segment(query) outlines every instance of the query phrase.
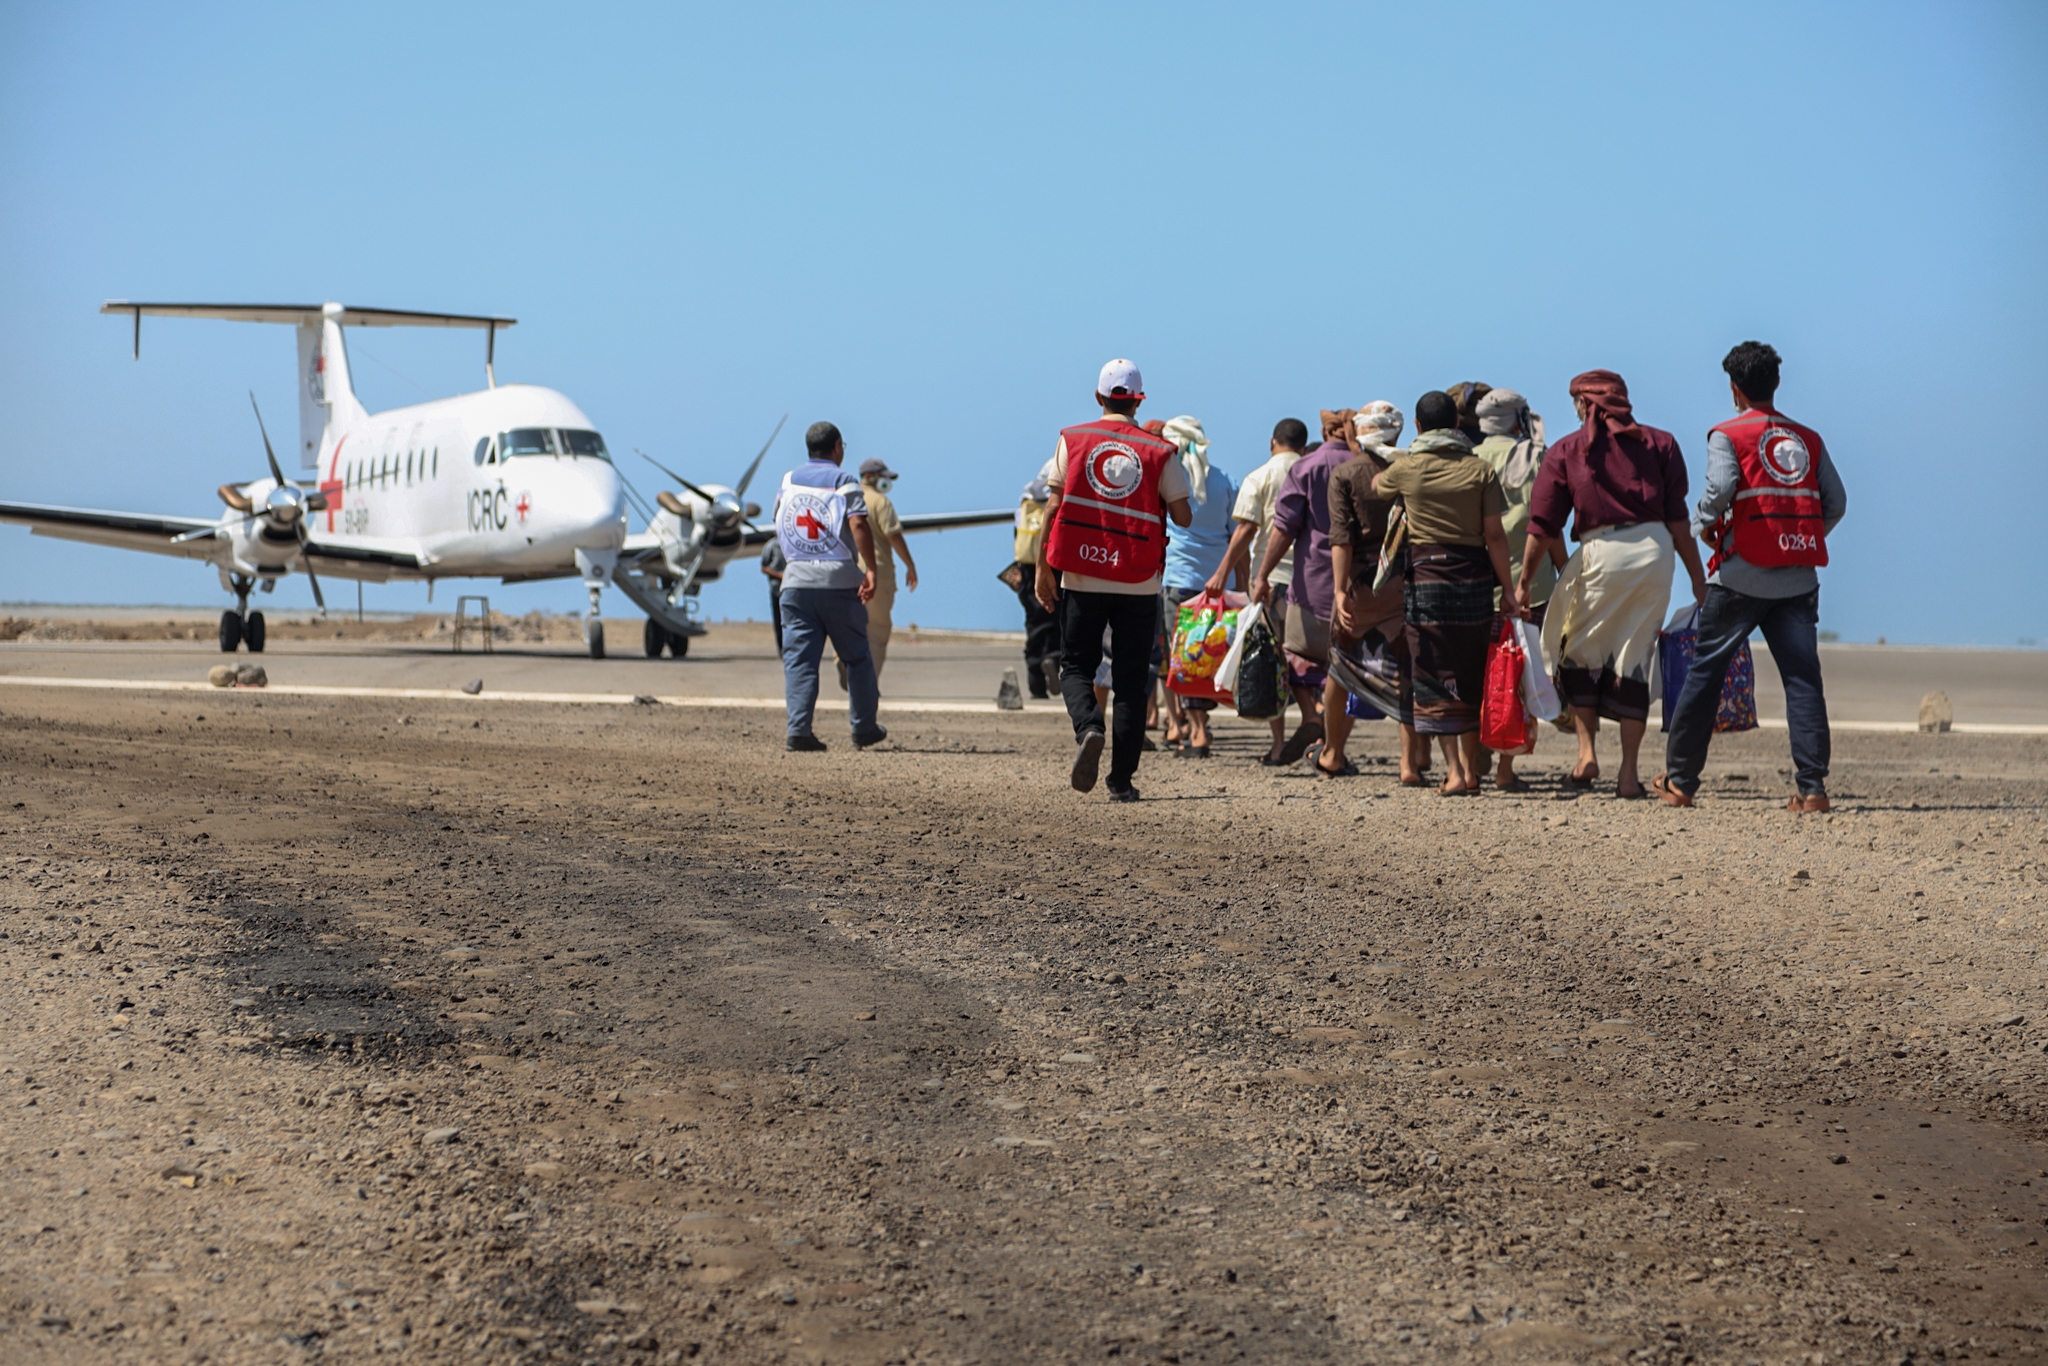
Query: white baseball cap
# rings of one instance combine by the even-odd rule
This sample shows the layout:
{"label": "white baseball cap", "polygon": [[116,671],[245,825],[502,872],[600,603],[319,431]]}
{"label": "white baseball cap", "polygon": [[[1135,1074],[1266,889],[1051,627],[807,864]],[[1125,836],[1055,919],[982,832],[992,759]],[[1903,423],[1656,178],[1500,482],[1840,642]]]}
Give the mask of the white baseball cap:
{"label": "white baseball cap", "polygon": [[1103,366],[1099,376],[1096,392],[1104,397],[1143,397],[1143,382],[1138,366],[1126,359],[1114,359]]}

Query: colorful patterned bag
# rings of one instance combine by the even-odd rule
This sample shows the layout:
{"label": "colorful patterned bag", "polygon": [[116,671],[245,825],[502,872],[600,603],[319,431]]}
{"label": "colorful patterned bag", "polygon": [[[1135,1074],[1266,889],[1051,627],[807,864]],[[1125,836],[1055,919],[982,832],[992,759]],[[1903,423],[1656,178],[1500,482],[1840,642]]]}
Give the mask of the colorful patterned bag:
{"label": "colorful patterned bag", "polygon": [[1234,700],[1231,691],[1217,685],[1217,670],[1235,641],[1241,611],[1249,602],[1242,594],[1227,593],[1220,596],[1205,593],[1179,604],[1177,624],[1172,634],[1167,662],[1166,687],[1182,697],[1212,700],[1228,704]]}
{"label": "colorful patterned bag", "polygon": [[[1697,646],[1699,608],[1695,606],[1676,615],[1658,635],[1662,693],[1662,730],[1668,733],[1677,701],[1683,690]],[[1730,662],[1723,685],[1714,728],[1715,733],[1737,732],[1758,729],[1753,654],[1746,639]]]}

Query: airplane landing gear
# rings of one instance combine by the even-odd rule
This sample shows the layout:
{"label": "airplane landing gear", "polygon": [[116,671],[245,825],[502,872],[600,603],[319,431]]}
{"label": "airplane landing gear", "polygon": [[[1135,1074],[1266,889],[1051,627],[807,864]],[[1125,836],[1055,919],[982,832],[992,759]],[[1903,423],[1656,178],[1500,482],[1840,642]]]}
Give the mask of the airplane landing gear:
{"label": "airplane landing gear", "polygon": [[682,659],[687,655],[689,647],[689,636],[667,630],[663,625],[651,618],[645,621],[643,631],[643,650],[648,659],[660,658],[665,647],[673,658]]}
{"label": "airplane landing gear", "polygon": [[252,580],[236,575],[229,584],[239,600],[237,608],[222,612],[219,632],[220,649],[224,653],[232,653],[244,644],[251,653],[262,653],[266,639],[266,627],[263,615],[260,611],[251,612],[248,608],[248,596],[254,585]]}
{"label": "airplane landing gear", "polygon": [[601,582],[593,578],[589,582],[589,609],[584,621],[584,633],[589,655],[592,659],[605,659],[604,629],[600,614],[601,600]]}

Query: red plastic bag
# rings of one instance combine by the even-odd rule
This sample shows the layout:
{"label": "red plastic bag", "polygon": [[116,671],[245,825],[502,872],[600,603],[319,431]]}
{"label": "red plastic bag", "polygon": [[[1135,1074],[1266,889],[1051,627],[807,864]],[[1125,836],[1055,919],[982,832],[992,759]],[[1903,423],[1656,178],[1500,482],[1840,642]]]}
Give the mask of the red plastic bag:
{"label": "red plastic bag", "polygon": [[1523,703],[1520,686],[1526,661],[1525,652],[1515,637],[1511,620],[1504,618],[1499,636],[1488,652],[1481,709],[1480,743],[1488,749],[1501,753],[1524,754],[1534,751],[1535,726]]}

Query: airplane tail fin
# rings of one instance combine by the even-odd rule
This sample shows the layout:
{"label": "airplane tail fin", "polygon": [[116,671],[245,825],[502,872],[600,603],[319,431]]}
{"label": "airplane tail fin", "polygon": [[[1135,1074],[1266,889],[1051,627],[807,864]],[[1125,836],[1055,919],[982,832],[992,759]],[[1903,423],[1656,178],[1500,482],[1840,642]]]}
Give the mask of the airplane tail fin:
{"label": "airplane tail fin", "polygon": [[495,330],[517,324],[513,318],[348,307],[332,302],[319,305],[238,305],[134,302],[118,300],[103,303],[102,314],[132,314],[134,321],[134,348],[138,359],[141,319],[144,315],[290,324],[296,326],[298,350],[301,469],[316,470],[329,433],[343,433],[368,415],[354,392],[343,330],[344,326],[419,326],[487,329],[487,377],[491,376],[490,355],[494,352]]}

